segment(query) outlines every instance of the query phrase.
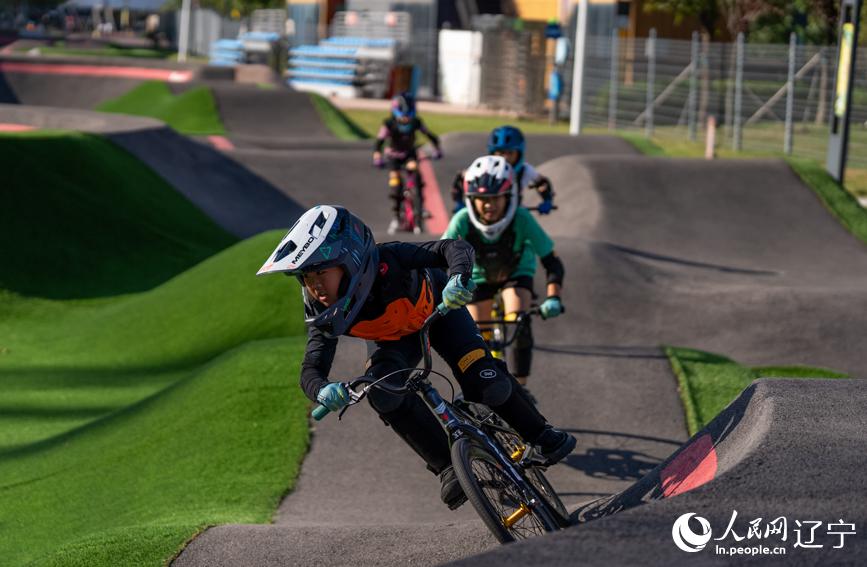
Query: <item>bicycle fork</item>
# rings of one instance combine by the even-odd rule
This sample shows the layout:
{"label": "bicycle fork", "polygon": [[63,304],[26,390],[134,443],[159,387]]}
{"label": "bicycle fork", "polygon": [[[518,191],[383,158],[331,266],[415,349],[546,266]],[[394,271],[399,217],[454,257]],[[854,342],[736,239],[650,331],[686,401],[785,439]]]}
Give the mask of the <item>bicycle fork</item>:
{"label": "bicycle fork", "polygon": [[483,446],[491,455],[495,457],[498,463],[510,478],[521,490],[522,501],[518,503],[519,507],[510,515],[501,519],[506,527],[510,528],[532,511],[539,501],[537,497],[533,494],[527,482],[516,468],[516,464],[522,461],[529,449],[523,445],[515,450],[511,455],[505,455],[501,449],[482,431],[472,425],[464,422],[455,415],[451,408],[432,386],[426,378],[419,387],[422,397],[426,404],[436,416],[448,435],[450,445],[462,437],[466,436]]}

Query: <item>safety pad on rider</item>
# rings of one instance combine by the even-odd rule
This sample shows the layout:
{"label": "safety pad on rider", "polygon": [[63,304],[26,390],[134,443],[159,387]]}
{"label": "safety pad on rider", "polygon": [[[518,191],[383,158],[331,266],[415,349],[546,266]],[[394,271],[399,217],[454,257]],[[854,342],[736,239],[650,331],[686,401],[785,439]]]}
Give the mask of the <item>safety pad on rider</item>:
{"label": "safety pad on rider", "polygon": [[484,349],[479,348],[471,351],[462,357],[458,362],[458,366],[461,372],[466,372],[469,367],[474,363],[485,356],[486,354]]}
{"label": "safety pad on rider", "polygon": [[507,372],[493,357],[485,356],[469,366],[463,374],[461,385],[467,399],[471,401],[479,401],[491,407],[495,407],[505,403],[512,393],[512,380]]}

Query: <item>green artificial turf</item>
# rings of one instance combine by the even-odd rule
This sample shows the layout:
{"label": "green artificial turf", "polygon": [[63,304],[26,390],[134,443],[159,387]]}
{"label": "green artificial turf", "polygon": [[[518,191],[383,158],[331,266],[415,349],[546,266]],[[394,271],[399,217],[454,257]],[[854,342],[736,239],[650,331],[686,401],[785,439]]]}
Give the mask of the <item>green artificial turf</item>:
{"label": "green artificial turf", "polygon": [[867,243],[867,211],[859,204],[855,198],[830,176],[826,169],[819,164],[809,160],[788,157],[787,162],[802,180],[815,191],[821,201],[838,219],[847,229],[863,242]]}
{"label": "green artificial turf", "polygon": [[0,134],[0,168],[3,172],[3,199],[0,215],[0,288],[28,295],[52,298],[73,298],[107,296],[150,289],[236,241],[144,164],[121,148],[99,136],[80,133],[35,131],[20,134]]}
{"label": "green artificial turf", "polygon": [[[490,115],[468,115],[427,112],[420,112],[425,123],[435,134],[440,135],[450,132],[489,132],[496,127],[508,124],[518,127],[525,133],[568,134],[569,124],[565,122],[559,122],[553,125],[549,124],[547,120]],[[368,138],[376,135],[384,119],[389,116],[389,111],[345,109],[344,114],[365,132]],[[607,133],[601,130],[592,130],[592,133]]]}
{"label": "green artificial turf", "polygon": [[800,366],[784,366],[746,367],[724,356],[692,349],[668,346],[665,350],[678,381],[681,399],[684,405],[688,430],[691,436],[708,423],[756,379],[777,377],[782,378],[847,378],[847,375],[833,370]]}
{"label": "green artificial turf", "polygon": [[111,46],[98,48],[85,48],[45,46],[41,46],[36,48],[24,48],[18,49],[15,51],[30,51],[37,49],[40,55],[65,55],[95,57],[124,57],[138,59],[170,59],[176,56],[177,52],[173,50],[169,50],[146,48],[129,48],[115,47]]}
{"label": "green artificial turf", "polygon": [[155,118],[164,122],[179,132],[190,135],[225,135],[225,129],[220,118],[212,93],[208,87],[195,87],[177,95],[172,94],[166,83],[159,81],[147,81],[118,98],[101,103],[96,109],[104,112],[126,114]]}
{"label": "green artificial turf", "polygon": [[322,96],[315,93],[309,93],[310,99],[320,118],[329,129],[335,137],[345,140],[357,140],[370,138],[369,129],[367,132],[362,128],[350,117],[344,112],[334,106],[329,100]]}
{"label": "green artificial turf", "polygon": [[283,233],[275,230],[236,244],[150,291],[108,298],[63,301],[23,297],[8,291],[0,292],[0,510],[2,565],[164,565],[196,532],[212,524],[268,522],[282,495],[293,486],[308,442],[307,401],[296,382],[305,341],[298,284],[290,278],[254,276]]}

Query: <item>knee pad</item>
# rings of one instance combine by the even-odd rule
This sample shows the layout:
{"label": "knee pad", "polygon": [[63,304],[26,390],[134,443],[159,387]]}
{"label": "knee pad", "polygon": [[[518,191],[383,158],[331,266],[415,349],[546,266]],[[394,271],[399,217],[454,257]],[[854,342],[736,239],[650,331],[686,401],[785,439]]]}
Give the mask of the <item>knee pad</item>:
{"label": "knee pad", "polygon": [[490,407],[500,406],[512,395],[512,381],[504,363],[487,354],[486,356],[475,362],[459,375],[459,381],[466,398],[470,401],[480,402]]}

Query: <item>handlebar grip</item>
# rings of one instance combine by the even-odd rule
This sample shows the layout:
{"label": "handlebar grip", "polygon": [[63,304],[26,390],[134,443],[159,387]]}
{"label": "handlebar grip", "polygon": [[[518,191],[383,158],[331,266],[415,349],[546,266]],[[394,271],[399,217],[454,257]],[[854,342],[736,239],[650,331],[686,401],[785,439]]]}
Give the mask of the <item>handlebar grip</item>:
{"label": "handlebar grip", "polygon": [[317,421],[322,420],[325,416],[329,414],[331,410],[324,406],[320,405],[311,411],[311,416]]}

